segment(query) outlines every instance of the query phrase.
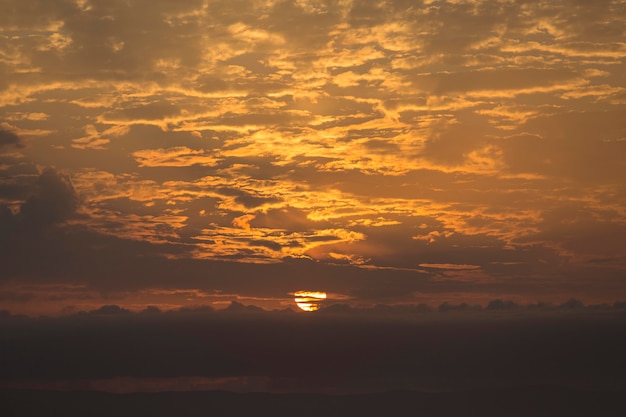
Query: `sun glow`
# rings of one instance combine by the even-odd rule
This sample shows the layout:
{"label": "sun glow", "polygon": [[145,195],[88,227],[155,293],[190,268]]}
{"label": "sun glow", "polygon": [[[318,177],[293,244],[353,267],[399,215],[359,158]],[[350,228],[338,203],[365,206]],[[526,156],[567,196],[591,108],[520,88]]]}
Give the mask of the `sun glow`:
{"label": "sun glow", "polygon": [[311,312],[319,309],[320,305],[327,297],[326,292],[308,291],[298,291],[294,293],[294,300],[299,308],[305,311]]}

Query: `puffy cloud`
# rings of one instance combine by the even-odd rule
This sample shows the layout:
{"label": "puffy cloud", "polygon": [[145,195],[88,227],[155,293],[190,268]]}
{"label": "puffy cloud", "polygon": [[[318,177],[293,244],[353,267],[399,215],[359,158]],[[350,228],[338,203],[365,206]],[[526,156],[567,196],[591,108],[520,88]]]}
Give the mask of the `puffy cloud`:
{"label": "puffy cloud", "polygon": [[14,196],[19,198],[19,194],[27,196],[14,210],[5,205],[0,206],[1,210],[0,224],[2,225],[2,241],[11,238],[20,238],[23,233],[37,233],[52,225],[65,221],[74,215],[78,206],[78,197],[68,177],[52,169],[48,168],[39,175],[36,180],[22,186],[15,186],[23,189]]}
{"label": "puffy cloud", "polygon": [[38,229],[66,220],[75,213],[78,203],[78,198],[68,177],[52,169],[45,169],[37,180],[34,194],[23,203],[20,208],[20,213],[27,228],[32,229]]}

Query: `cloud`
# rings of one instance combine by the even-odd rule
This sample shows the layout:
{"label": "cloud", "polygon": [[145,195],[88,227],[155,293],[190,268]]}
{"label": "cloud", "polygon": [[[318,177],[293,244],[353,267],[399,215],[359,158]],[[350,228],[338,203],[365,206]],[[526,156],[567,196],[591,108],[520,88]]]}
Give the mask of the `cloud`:
{"label": "cloud", "polygon": [[37,180],[35,193],[24,202],[20,208],[20,213],[27,228],[32,229],[39,229],[66,220],[75,213],[78,203],[78,198],[70,181],[69,177],[59,173],[53,169],[48,168],[44,170]]}
{"label": "cloud", "polygon": [[19,136],[11,131],[0,129],[0,149],[7,148],[11,147],[20,148],[24,146]]}
{"label": "cloud", "polygon": [[251,230],[250,221],[254,220],[255,216],[256,215],[247,214],[249,215],[244,215],[240,217],[233,219],[233,226],[238,227],[245,230]]}
{"label": "cloud", "polygon": [[131,312],[130,311],[120,307],[116,305],[105,305],[96,310],[90,312],[90,314],[101,315],[113,315],[128,314]]}
{"label": "cloud", "polygon": [[[47,238],[19,249],[41,262],[35,265],[3,254],[11,270],[2,276],[33,282],[66,280],[122,292],[172,285],[168,273],[196,289],[224,291],[249,297],[256,291],[279,298],[290,291],[288,276],[298,283],[319,279],[333,291],[366,302],[407,302],[424,293],[433,300],[443,294],[458,294],[468,304],[517,292],[521,298],[607,298],[620,290],[624,264],[623,238],[624,110],[622,11],[620,1],[577,3],[477,1],[403,2],[209,0],[109,2],[33,1],[8,0],[0,8],[1,35],[7,42],[0,44],[0,105],[6,117],[0,136],[0,182],[3,234],[46,229]],[[41,167],[54,166],[58,172],[34,184]],[[298,266],[318,272],[321,279],[292,266],[293,259],[307,259]],[[63,233],[49,226],[63,224]]]}
{"label": "cloud", "polygon": [[216,164],[219,159],[208,153],[202,150],[195,150],[182,146],[166,149],[148,149],[136,151],[132,155],[138,163],[140,167],[187,167],[193,165],[211,166]]}
{"label": "cloud", "polygon": [[18,207],[13,209],[6,205],[0,205],[0,245],[4,252],[2,258],[6,260],[7,269],[6,274],[10,274],[9,259],[15,256],[18,264],[30,256],[37,257],[34,253],[28,253],[30,245],[36,240],[41,238],[41,233],[46,232],[49,227],[63,222],[74,216],[79,202],[78,197],[67,176],[59,173],[53,169],[48,168],[39,175],[34,182],[15,186],[13,192],[17,198],[21,197],[25,198]]}
{"label": "cloud", "polygon": [[566,70],[559,70],[551,69],[547,70],[527,68],[523,69],[482,70],[463,72],[458,72],[450,74],[445,73],[421,76],[414,81],[417,88],[424,89],[436,95],[446,95],[458,93],[482,94],[496,96],[503,94],[507,96],[513,92],[513,94],[527,94],[535,89],[542,89],[554,86],[558,87],[577,76],[573,72]]}
{"label": "cloud", "polygon": [[481,267],[478,265],[456,264],[419,264],[420,267],[428,268],[441,269],[464,270],[466,270],[477,269]]}
{"label": "cloud", "polygon": [[15,231],[17,227],[17,221],[14,214],[10,208],[5,206],[0,206],[0,242],[4,243],[4,239]]}
{"label": "cloud", "polygon": [[525,317],[513,312],[507,317],[502,310],[453,312],[421,312],[409,310],[398,314],[378,314],[374,321],[359,313],[346,314],[339,311],[323,313],[266,312],[235,303],[225,310],[191,310],[144,314],[128,313],[118,306],[110,305],[93,312],[46,320],[11,317],[1,319],[3,353],[0,365],[0,379],[7,381],[84,381],[113,378],[240,377],[260,377],[278,381],[282,378],[292,381],[292,389],[316,390],[322,386],[331,391],[382,389],[389,387],[400,389],[466,389],[480,387],[500,388],[504,385],[521,386],[549,381],[559,387],[582,384],[586,387],[610,386],[623,380],[620,372],[626,341],[619,330],[624,324],[619,312],[597,313],[581,320],[576,310],[555,310]]}

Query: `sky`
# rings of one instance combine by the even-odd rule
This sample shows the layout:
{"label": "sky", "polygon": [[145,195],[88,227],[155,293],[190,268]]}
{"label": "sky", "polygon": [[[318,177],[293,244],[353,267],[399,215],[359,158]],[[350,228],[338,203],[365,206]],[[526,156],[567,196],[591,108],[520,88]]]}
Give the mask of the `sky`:
{"label": "sky", "polygon": [[0,5],[0,310],[32,316],[74,314],[112,304],[135,312],[154,306],[163,311],[202,306],[222,309],[234,301],[268,310],[296,309],[294,293],[302,290],[327,292],[326,306],[370,307],[376,305],[486,305],[496,299],[521,305],[579,300],[586,305],[626,300],[626,5],[625,1],[405,0],[374,1],[182,0],[4,0]]}

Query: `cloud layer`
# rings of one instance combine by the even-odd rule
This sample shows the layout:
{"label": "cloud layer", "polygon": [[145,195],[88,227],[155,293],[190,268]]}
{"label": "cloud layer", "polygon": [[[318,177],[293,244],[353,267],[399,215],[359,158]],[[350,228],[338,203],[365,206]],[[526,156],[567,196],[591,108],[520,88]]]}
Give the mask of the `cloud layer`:
{"label": "cloud layer", "polygon": [[[74,305],[108,296],[140,308],[159,292],[163,305],[257,299],[261,305],[285,306],[294,290],[313,290],[356,303],[460,300],[483,302],[502,296],[522,301],[577,297],[596,302],[626,298],[623,276],[626,269],[626,112],[624,2],[615,0],[590,2],[489,0],[461,1],[219,1],[215,0],[149,1],[56,0],[23,2],[11,0],[0,5],[0,234],[22,241],[3,254],[0,290],[18,300],[31,293],[44,306],[55,293],[50,288],[73,288],[74,298],[58,304]],[[28,224],[45,234],[34,240],[19,224]],[[184,300],[178,291],[212,295]],[[29,310],[15,301],[11,310]]]}
{"label": "cloud layer", "polygon": [[596,390],[624,388],[623,353],[626,343],[622,330],[624,323],[624,307],[608,308],[589,314],[579,305],[566,305],[554,310],[538,307],[518,308],[518,315],[502,303],[485,313],[476,311],[456,313],[450,310],[434,313],[422,310],[388,311],[371,311],[366,314],[355,314],[342,310],[313,313],[269,312],[234,304],[226,310],[183,310],[165,313],[153,308],[135,314],[115,306],[107,306],[91,312],[55,319],[30,319],[22,317],[0,317],[0,387],[86,388],[130,392],[152,385],[152,390],[229,389],[244,391],[349,393],[403,389],[432,392],[544,385],[563,388]]}

